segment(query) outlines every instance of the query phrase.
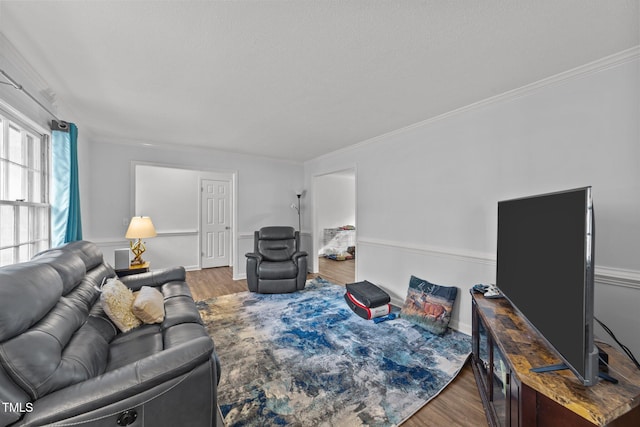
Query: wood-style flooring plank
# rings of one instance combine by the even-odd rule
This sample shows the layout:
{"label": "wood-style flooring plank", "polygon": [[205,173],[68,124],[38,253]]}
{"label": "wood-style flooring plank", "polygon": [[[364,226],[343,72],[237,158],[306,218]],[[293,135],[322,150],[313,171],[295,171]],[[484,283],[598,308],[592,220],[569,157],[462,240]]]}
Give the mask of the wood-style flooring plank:
{"label": "wood-style flooring plank", "polygon": [[240,292],[249,290],[248,289],[246,280],[242,280],[234,281],[232,277],[232,269],[229,267],[218,267],[199,270],[187,271],[186,275],[188,284],[195,301],[205,300],[214,297]]}
{"label": "wood-style flooring plank", "polygon": [[355,260],[351,259],[351,260],[338,261],[329,259],[322,257],[318,258],[319,271],[318,275],[327,280],[333,283],[343,285],[355,282]]}

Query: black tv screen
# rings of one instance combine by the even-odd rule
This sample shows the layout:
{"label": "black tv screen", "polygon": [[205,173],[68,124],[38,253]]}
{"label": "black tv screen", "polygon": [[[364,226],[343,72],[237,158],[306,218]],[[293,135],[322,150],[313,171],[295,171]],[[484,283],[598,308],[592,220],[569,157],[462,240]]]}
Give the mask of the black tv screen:
{"label": "black tv screen", "polygon": [[558,353],[563,361],[580,379],[586,386],[597,383],[598,369],[598,353],[593,341],[593,285],[594,229],[591,187],[498,202],[497,285],[501,292]]}

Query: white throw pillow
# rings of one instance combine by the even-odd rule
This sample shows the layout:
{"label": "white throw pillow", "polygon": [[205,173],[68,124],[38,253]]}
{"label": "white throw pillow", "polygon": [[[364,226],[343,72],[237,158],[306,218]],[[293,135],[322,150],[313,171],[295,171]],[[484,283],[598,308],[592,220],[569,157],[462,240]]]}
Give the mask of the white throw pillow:
{"label": "white throw pillow", "polygon": [[147,286],[143,286],[136,294],[132,309],[133,313],[143,322],[147,324],[159,323],[163,321],[165,316],[164,303],[164,297],[162,293],[155,288]]}

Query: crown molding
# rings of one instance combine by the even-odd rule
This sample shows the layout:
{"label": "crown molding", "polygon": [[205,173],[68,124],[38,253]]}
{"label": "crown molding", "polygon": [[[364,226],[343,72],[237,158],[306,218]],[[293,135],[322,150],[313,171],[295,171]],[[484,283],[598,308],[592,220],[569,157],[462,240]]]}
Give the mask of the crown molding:
{"label": "crown molding", "polygon": [[0,68],[8,67],[10,69],[6,70],[14,79],[28,91],[55,112],[57,108],[56,103],[56,95],[44,78],[31,66],[4,34],[0,31]]}
{"label": "crown molding", "polygon": [[305,162],[310,162],[323,159],[350,152],[366,146],[381,142],[391,137],[459,115],[495,104],[505,102],[527,96],[540,90],[560,84],[566,81],[580,78],[612,68],[616,67],[635,60],[640,59],[640,44],[631,48],[605,57],[526,85],[476,102],[424,120],[374,137],[334,151],[327,153]]}
{"label": "crown molding", "polygon": [[157,150],[175,151],[195,153],[221,153],[232,156],[244,157],[254,159],[261,159],[288,164],[302,166],[303,162],[267,156],[221,149],[219,148],[188,144],[181,144],[160,142],[148,141],[133,139],[116,138],[110,139],[106,137],[93,137],[88,140],[93,144],[106,144],[123,145],[129,147],[136,147]]}

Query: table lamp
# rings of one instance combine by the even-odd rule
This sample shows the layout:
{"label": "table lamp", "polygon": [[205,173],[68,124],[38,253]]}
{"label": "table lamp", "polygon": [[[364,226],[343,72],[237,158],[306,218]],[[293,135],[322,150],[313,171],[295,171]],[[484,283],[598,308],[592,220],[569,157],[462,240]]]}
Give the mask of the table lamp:
{"label": "table lamp", "polygon": [[144,260],[142,258],[142,254],[147,250],[141,239],[158,236],[150,217],[146,216],[134,216],[131,221],[124,237],[128,239],[137,239],[136,243],[132,240],[130,243],[130,248],[134,255],[134,258],[131,262],[131,266],[144,264]]}

